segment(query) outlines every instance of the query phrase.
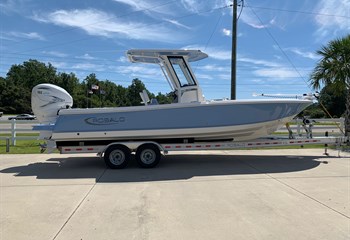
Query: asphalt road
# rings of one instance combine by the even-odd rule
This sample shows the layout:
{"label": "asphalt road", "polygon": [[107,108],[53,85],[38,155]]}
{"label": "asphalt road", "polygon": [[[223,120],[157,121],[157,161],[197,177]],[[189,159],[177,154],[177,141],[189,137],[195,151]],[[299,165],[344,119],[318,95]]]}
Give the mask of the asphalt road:
{"label": "asphalt road", "polygon": [[72,155],[45,154],[21,155],[0,155],[0,183],[1,187],[0,202],[0,239],[23,239],[27,240],[54,239],[149,239],[154,240],[205,239],[253,239],[330,240],[350,240],[350,154],[340,153],[342,157],[338,157],[338,151],[331,151],[329,157],[323,155],[323,149],[295,149],[288,150],[213,151],[185,152],[164,156],[158,168],[151,169],[139,169],[133,161],[128,168],[121,170],[111,170],[106,168],[102,160],[90,154]]}

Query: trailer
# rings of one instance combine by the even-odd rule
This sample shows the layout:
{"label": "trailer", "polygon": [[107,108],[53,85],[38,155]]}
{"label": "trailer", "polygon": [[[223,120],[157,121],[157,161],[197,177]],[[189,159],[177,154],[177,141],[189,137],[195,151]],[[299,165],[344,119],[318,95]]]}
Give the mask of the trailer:
{"label": "trailer", "polygon": [[[86,142],[79,142],[79,146],[59,146],[57,148],[61,154],[86,153],[96,153],[99,157],[103,158],[107,166],[113,169],[121,169],[126,167],[130,160],[133,153],[135,153],[135,158],[139,166],[143,168],[151,168],[157,166],[161,159],[161,156],[166,154],[171,151],[185,151],[208,150],[223,150],[246,149],[286,146],[301,146],[313,144],[323,144],[325,147],[325,154],[327,154],[327,149],[328,145],[335,145],[340,146],[348,142],[348,139],[344,137],[323,137],[305,138],[301,137],[293,138],[275,138],[270,138],[258,139],[254,141],[240,142],[229,141],[207,142],[198,142],[190,143],[185,141],[180,143],[162,143],[154,141],[138,141],[112,142],[108,144],[94,145],[90,145]],[[54,141],[48,141],[48,145],[44,146],[44,147],[53,149],[57,147]]]}

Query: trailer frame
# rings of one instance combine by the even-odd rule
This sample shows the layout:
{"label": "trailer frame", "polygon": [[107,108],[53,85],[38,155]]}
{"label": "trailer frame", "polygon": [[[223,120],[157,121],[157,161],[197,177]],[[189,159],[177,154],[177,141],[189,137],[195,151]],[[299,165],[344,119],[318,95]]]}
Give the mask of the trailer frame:
{"label": "trailer frame", "polygon": [[117,168],[117,169],[126,167],[131,158],[131,154],[135,152],[135,157],[137,162],[140,167],[147,168],[155,167],[160,162],[161,154],[165,155],[172,151],[220,150],[249,149],[288,146],[301,146],[313,144],[323,144],[325,148],[325,153],[327,156],[327,150],[329,145],[333,145],[340,146],[349,142],[349,139],[345,137],[321,137],[307,138],[299,137],[291,139],[289,138],[276,137],[272,138],[267,138],[257,139],[253,141],[238,142],[230,141],[206,142],[184,143],[159,143],[155,141],[117,141],[107,145],[83,146],[83,142],[81,146],[62,146],[58,147],[61,154],[86,153],[96,153],[99,157],[104,158],[106,165],[111,168]]}

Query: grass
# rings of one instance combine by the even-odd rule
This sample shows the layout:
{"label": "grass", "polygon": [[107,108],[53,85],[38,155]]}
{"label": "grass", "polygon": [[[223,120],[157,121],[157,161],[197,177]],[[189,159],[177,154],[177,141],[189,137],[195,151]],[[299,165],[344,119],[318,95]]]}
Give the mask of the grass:
{"label": "grass", "polygon": [[9,153],[6,152],[6,140],[0,140],[0,154],[34,154],[40,153],[40,148],[39,144],[43,144],[43,141],[41,140],[17,140],[16,142],[16,146],[11,146],[10,144],[10,149]]}
{"label": "grass", "polygon": [[[34,136],[32,137],[36,136],[39,136],[39,134],[35,133],[17,133],[16,136]],[[0,133],[0,137],[11,137],[11,134],[9,133]]]}

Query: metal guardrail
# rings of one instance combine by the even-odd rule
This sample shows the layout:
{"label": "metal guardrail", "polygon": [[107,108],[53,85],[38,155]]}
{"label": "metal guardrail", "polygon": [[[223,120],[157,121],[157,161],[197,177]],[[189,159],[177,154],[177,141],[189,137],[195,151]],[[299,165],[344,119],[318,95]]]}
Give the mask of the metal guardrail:
{"label": "metal guardrail", "polygon": [[[343,118],[331,119],[327,118],[329,119],[308,119],[313,125],[313,131],[315,132],[325,130],[323,131],[330,130],[335,131],[340,133],[338,134],[342,135],[345,131],[345,119]],[[289,122],[292,124],[296,124],[296,126],[291,126],[291,130],[296,130],[296,132],[300,137],[304,132],[305,134],[305,131],[303,127],[303,119],[299,118]],[[328,124],[330,123],[334,123],[334,125],[322,125],[322,123]]]}
{"label": "metal guardrail", "polygon": [[[0,136],[0,139],[3,140],[9,139],[11,140],[11,144],[12,146],[16,146],[16,140],[35,140],[39,137],[37,136],[17,136],[17,133],[21,132],[22,133],[24,132],[35,133],[30,126],[30,128],[21,128],[21,125],[31,123],[29,124],[35,125],[33,124],[38,124],[39,122],[35,120],[17,120],[13,119],[11,120],[2,120],[0,123],[0,133],[8,133],[11,135],[9,136]],[[10,125],[9,127],[5,128],[4,129],[3,125]]]}
{"label": "metal guardrail", "polygon": [[[0,136],[0,140],[5,140],[10,138],[11,142],[11,145],[16,146],[16,140],[34,140],[38,138],[37,136],[17,136],[17,133],[21,132],[21,133],[25,132],[36,133],[30,128],[20,128],[21,125],[30,123],[32,125],[40,123],[36,120],[18,120],[12,119],[14,120],[2,120],[0,126],[0,133],[10,133],[10,136]],[[318,127],[318,125],[314,125],[313,130],[321,130],[338,129],[341,133],[340,128],[344,133],[344,126],[345,118],[339,118],[337,119],[308,119],[311,121],[315,121],[315,123],[334,123],[338,125],[322,126]],[[304,130],[302,126],[304,121],[301,119],[295,119],[289,123],[292,124],[291,128],[296,131],[297,135],[302,135]],[[6,124],[11,126],[8,128],[2,128],[2,125]],[[283,132],[285,130],[282,128]]]}

